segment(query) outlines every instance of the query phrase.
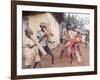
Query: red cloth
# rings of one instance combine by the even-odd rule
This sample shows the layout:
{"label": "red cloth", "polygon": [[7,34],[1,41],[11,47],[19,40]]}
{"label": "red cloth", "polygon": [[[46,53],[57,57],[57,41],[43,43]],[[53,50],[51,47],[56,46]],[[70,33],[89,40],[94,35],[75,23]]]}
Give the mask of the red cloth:
{"label": "red cloth", "polygon": [[76,37],[75,35],[75,39],[71,39],[67,40],[64,46],[65,47],[70,47],[75,46],[73,45],[81,41],[80,40],[80,39],[78,35]]}

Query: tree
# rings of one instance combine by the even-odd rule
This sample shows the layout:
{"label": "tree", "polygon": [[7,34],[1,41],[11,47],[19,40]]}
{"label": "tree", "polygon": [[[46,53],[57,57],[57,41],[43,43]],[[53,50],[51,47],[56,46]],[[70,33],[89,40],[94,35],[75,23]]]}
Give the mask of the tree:
{"label": "tree", "polygon": [[[84,26],[88,24],[89,24],[89,19],[87,18],[83,18],[77,14],[69,13],[65,13],[64,15],[64,19],[66,23],[67,27],[66,25],[66,28],[72,28],[84,29]],[[84,15],[83,14],[83,16],[84,16]],[[70,27],[69,26],[70,24]]]}

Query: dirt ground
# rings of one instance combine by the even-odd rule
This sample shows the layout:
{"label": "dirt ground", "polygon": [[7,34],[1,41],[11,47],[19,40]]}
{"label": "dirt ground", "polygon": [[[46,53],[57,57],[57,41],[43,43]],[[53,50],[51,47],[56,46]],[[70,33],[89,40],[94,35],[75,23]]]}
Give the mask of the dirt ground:
{"label": "dirt ground", "polygon": [[[41,65],[42,63],[42,68],[46,68],[57,67],[65,67],[78,66],[84,66],[89,65],[89,48],[88,47],[84,47],[83,44],[80,44],[81,56],[80,56],[82,60],[81,62],[78,62],[77,57],[75,58],[72,64],[70,64],[69,59],[66,58],[68,57],[63,56],[63,58],[61,60],[59,59],[62,46],[61,43],[60,45],[53,49],[52,52],[54,55],[54,64],[51,63],[51,59],[50,55],[47,54],[46,56],[42,56],[41,60],[42,58],[42,62]],[[65,51],[64,56],[66,52],[67,51]],[[39,68],[39,66],[36,67]]]}

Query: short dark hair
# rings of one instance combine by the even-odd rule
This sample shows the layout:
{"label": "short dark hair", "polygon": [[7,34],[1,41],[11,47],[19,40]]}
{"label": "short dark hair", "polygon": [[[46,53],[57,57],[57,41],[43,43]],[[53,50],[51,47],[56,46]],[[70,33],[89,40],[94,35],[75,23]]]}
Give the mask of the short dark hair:
{"label": "short dark hair", "polygon": [[44,22],[40,23],[40,28],[46,28],[46,26],[47,28],[46,23],[42,23]]}
{"label": "short dark hair", "polygon": [[27,35],[27,33],[33,33],[31,29],[30,28],[26,28],[25,31],[25,35]]}

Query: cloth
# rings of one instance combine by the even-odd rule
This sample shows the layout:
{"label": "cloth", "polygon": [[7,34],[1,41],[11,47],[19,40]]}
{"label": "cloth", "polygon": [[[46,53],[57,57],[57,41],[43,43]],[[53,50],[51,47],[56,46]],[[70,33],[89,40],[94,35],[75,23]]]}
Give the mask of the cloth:
{"label": "cloth", "polygon": [[69,31],[68,32],[70,40],[71,39],[75,38],[75,36],[77,33],[71,30]]}
{"label": "cloth", "polygon": [[40,31],[39,30],[37,37],[38,35],[39,40],[40,39],[44,36],[45,36],[40,43],[45,51],[46,51],[47,54],[51,54],[51,51],[49,47],[48,46],[48,37],[44,35],[47,33]]}
{"label": "cloth", "polygon": [[66,41],[65,46],[66,47],[75,47],[76,43],[77,44],[77,46],[80,41],[80,39],[78,35],[77,34],[74,38],[73,36],[73,39],[70,39]]}
{"label": "cloth", "polygon": [[44,49],[47,53],[48,54],[52,54],[52,53],[49,47],[47,45],[43,47]]}
{"label": "cloth", "polygon": [[26,36],[24,40],[23,47],[23,56],[25,60],[25,66],[32,65],[34,61],[35,62],[39,62],[41,60],[38,52],[38,47],[36,46],[32,47],[34,48],[30,48],[27,46],[31,46],[36,44],[30,39]]}

